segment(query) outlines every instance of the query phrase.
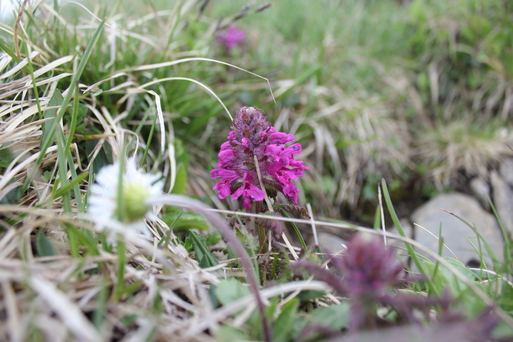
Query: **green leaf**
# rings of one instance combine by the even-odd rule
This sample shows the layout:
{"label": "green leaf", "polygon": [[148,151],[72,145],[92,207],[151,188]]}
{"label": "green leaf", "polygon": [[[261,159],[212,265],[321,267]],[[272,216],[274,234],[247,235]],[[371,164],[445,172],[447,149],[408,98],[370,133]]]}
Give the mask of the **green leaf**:
{"label": "green leaf", "polygon": [[460,261],[452,258],[446,257],[443,259],[452,266],[457,269],[457,270],[471,281],[475,281],[476,275],[475,273],[466,266]]}
{"label": "green leaf", "polygon": [[307,301],[313,299],[319,298],[325,295],[327,293],[323,291],[311,290],[305,290],[307,291],[302,291],[298,294],[298,298],[303,301]]}
{"label": "green leaf", "polygon": [[172,193],[185,195],[186,193],[187,177],[187,171],[186,166],[182,165],[184,164],[180,164],[177,166],[175,182],[172,191]]}
{"label": "green leaf", "polygon": [[9,148],[0,148],[0,167],[7,168],[14,159],[14,156],[11,149]]}
{"label": "green leaf", "polygon": [[252,340],[247,338],[245,333],[242,331],[230,326],[224,325],[218,331],[216,337],[217,341],[247,341]]}
{"label": "green leaf", "polygon": [[220,241],[222,237],[220,233],[216,232],[213,232],[206,237],[206,241],[205,242],[207,246],[211,246],[216,244]]}
{"label": "green leaf", "polygon": [[126,328],[128,328],[130,327],[135,323],[139,316],[136,314],[129,314],[122,316],[120,320],[121,324]]}
{"label": "green leaf", "polygon": [[249,290],[238,281],[235,279],[226,279],[228,280],[223,280],[219,283],[214,291],[217,298],[221,304],[226,305],[235,301],[241,299],[250,295]]}
{"label": "green leaf", "polygon": [[[328,307],[321,307],[314,310],[312,312],[308,317],[297,317],[292,328],[292,336],[294,339],[298,339],[305,328],[309,325],[320,325],[324,327],[335,331],[339,331],[349,325],[350,315],[350,302],[343,302],[337,305],[332,305]],[[316,340],[311,338],[308,340]]]}
{"label": "green leaf", "polygon": [[[21,195],[20,186],[16,186],[16,187],[10,190],[4,197],[0,199],[0,204],[17,204],[21,197]],[[16,179],[11,179],[8,184],[10,185],[11,184],[16,182]]]}
{"label": "green leaf", "polygon": [[179,212],[167,214],[162,217],[162,220],[169,226],[173,225],[173,229],[176,230],[197,229],[202,230],[209,230],[210,228],[207,222],[204,217],[196,213],[190,212]]}
{"label": "green leaf", "polygon": [[49,238],[44,234],[42,230],[39,230],[36,237],[36,249],[38,256],[44,257],[58,255],[57,250]]}
{"label": "green leaf", "polygon": [[185,240],[183,245],[186,249],[189,252],[195,251],[194,250],[192,239],[189,235]]}
{"label": "green leaf", "polygon": [[[112,152],[109,144],[104,144],[97,154],[92,163],[90,170],[91,174],[96,174],[101,168],[112,163]],[[92,155],[100,139],[91,139],[85,141],[85,145],[86,155],[88,156]],[[91,162],[90,158],[88,161]]]}
{"label": "green leaf", "polygon": [[200,240],[200,235],[193,231],[190,231],[190,236],[194,251],[195,251],[197,259],[199,262],[199,266],[203,268],[211,267],[217,265],[218,263],[214,256],[212,254],[206,247],[204,238]]}
{"label": "green leaf", "polygon": [[22,60],[16,55],[16,52],[9,46],[5,44],[3,40],[0,40],[0,49],[7,53],[16,63],[18,63]]}
{"label": "green leaf", "polygon": [[274,325],[273,334],[273,341],[282,342],[290,340],[291,330],[293,324],[296,316],[300,301],[296,297],[292,300],[284,305],[282,311],[276,320]]}
{"label": "green leaf", "polygon": [[312,316],[315,321],[324,325],[334,330],[338,330],[348,326],[350,317],[350,306],[349,302],[344,302],[338,305],[334,305],[327,307],[321,307],[316,309],[312,312]]}
{"label": "green leaf", "polygon": [[218,308],[221,304],[218,299],[215,293],[215,291],[217,287],[216,285],[211,285],[208,292],[211,303],[213,308]]}
{"label": "green leaf", "polygon": [[513,311],[513,287],[510,283],[503,279],[502,284],[502,292],[499,301],[500,306],[506,311]]}
{"label": "green leaf", "polygon": [[176,176],[174,185],[171,193],[186,194],[187,179],[188,173],[187,173],[189,162],[189,158],[188,151],[183,144],[181,140],[176,138],[174,141],[175,154],[176,166]]}
{"label": "green leaf", "polygon": [[54,197],[58,198],[62,196],[72,189],[75,186],[81,183],[84,179],[88,177],[89,173],[88,172],[84,172],[74,179],[69,183],[62,187],[56,190]]}
{"label": "green leaf", "polygon": [[52,119],[47,121],[42,124],[42,133],[43,131],[40,147],[40,149],[43,145],[43,141],[46,141],[51,134],[54,134],[50,131],[53,129],[55,130],[53,123],[60,105],[63,103],[63,98],[61,92],[57,89],[56,89],[48,105],[50,109],[46,110],[44,115],[44,119]]}
{"label": "green leaf", "polygon": [[[466,285],[451,272],[446,268],[440,265],[439,265],[437,270],[436,265],[430,261],[424,260],[423,265],[428,273],[432,276],[432,281],[435,292],[434,294],[441,294],[447,286],[450,290],[452,295],[455,297],[462,295],[462,293],[468,289],[468,286]],[[443,259],[462,274],[466,276],[470,281],[475,282],[475,274],[463,264],[459,261],[452,258],[446,258]]]}
{"label": "green leaf", "polygon": [[513,328],[507,323],[501,320],[496,327],[493,332],[493,338],[498,340],[509,341],[513,338]]}

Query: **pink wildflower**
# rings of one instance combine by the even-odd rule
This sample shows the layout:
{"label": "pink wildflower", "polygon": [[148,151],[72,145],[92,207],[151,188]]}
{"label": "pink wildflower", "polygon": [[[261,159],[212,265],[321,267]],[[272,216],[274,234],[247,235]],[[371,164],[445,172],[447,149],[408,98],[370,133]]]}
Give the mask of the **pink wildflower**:
{"label": "pink wildflower", "polygon": [[247,209],[251,209],[252,204],[251,203],[251,197],[256,201],[261,201],[265,198],[265,193],[260,189],[252,183],[251,176],[247,173],[245,173],[243,179],[243,183],[233,194],[232,199],[235,200],[242,195],[243,197],[243,206]]}
{"label": "pink wildflower", "polygon": [[245,33],[234,25],[231,25],[228,29],[221,31],[216,37],[217,41],[225,46],[229,50],[230,50],[241,44],[246,38]]}
{"label": "pink wildflower", "polygon": [[252,209],[252,201],[262,201],[265,195],[261,188],[255,163],[254,156],[257,158],[263,184],[268,192],[272,193],[281,192],[296,204],[299,191],[292,181],[304,175],[304,169],[308,169],[302,162],[294,159],[294,155],[299,154],[302,149],[301,144],[294,144],[287,147],[285,145],[294,141],[294,135],[276,131],[267,121],[263,112],[254,107],[243,107],[236,115],[228,137],[228,141],[222,144],[219,156],[218,168],[211,171],[211,178],[221,178],[214,188],[218,193],[219,198],[223,199],[230,195],[235,200],[242,196],[243,200],[243,207],[247,210]]}

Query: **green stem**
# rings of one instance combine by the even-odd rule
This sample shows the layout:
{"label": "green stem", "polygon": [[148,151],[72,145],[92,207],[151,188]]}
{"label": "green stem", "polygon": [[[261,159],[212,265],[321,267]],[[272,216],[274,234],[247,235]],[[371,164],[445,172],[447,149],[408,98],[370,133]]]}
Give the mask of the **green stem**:
{"label": "green stem", "polygon": [[124,277],[126,261],[126,249],[125,245],[124,238],[120,236],[117,242],[118,269],[117,276],[117,282],[115,286],[114,297],[116,301],[120,299],[122,294],[123,289]]}
{"label": "green stem", "polygon": [[[263,221],[256,217],[255,221],[257,232],[258,239],[259,243],[259,253],[266,253],[267,251],[266,236],[266,232],[265,228],[262,223],[262,222]],[[255,202],[255,213],[259,213],[263,212],[263,206],[261,202]]]}
{"label": "green stem", "polygon": [[260,253],[266,253],[267,251],[266,235],[265,228],[262,224],[257,223],[257,232],[259,243],[259,249]]}

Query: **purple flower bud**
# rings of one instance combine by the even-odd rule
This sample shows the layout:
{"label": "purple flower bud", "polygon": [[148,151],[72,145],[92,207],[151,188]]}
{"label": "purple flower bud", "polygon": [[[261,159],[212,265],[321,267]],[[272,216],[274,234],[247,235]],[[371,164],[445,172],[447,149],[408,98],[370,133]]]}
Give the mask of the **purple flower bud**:
{"label": "purple flower bud", "polygon": [[382,239],[378,236],[367,233],[357,233],[353,238],[348,246],[341,263],[341,267],[344,274],[344,281],[346,289],[355,296],[363,295],[378,296],[384,293],[388,287],[398,282],[400,277],[403,267],[395,257],[392,249],[387,249],[383,243]]}
{"label": "purple flower bud", "polygon": [[246,37],[245,33],[234,25],[231,25],[228,29],[221,31],[216,37],[217,41],[225,46],[229,50],[230,50],[243,43]]}
{"label": "purple flower bud", "polygon": [[[218,169],[211,170],[211,178],[221,178],[213,189],[218,190],[218,195],[222,200],[231,194],[233,200],[242,196],[244,208],[248,210],[252,209],[252,201],[262,201],[265,196],[258,178],[257,166],[261,173],[263,186],[274,193],[281,192],[297,205],[297,195],[299,191],[291,181],[303,176],[304,169],[308,169],[302,162],[294,159],[294,155],[299,154],[303,148],[298,143],[287,147],[285,145],[294,141],[294,135],[276,131],[267,121],[264,113],[255,107],[243,107],[237,113],[228,136],[228,141],[222,144],[219,154]],[[255,155],[259,164],[255,165]]]}

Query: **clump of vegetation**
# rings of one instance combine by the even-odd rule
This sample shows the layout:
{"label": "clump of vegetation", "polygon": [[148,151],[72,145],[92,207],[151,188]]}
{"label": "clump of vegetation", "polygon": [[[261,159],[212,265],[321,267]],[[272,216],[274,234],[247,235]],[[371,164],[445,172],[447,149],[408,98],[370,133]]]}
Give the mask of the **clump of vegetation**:
{"label": "clump of vegetation", "polygon": [[[439,257],[405,235],[393,208],[394,195],[428,183],[443,189],[458,175],[485,174],[489,165],[510,154],[511,66],[508,47],[512,32],[506,2],[460,1],[458,5],[441,1],[321,1],[314,7],[307,1],[286,0],[254,6],[237,1],[217,2],[186,0],[171,2],[119,1],[101,7],[91,3],[23,2],[18,15],[0,29],[0,339],[39,341],[181,340],[200,341],[222,340],[311,341],[335,337],[349,341],[367,338],[396,341],[398,337],[479,341],[503,341],[513,337],[511,243],[505,241],[504,262],[472,269],[453,259]],[[338,255],[326,254],[315,245],[318,227],[330,227],[355,236]],[[388,240],[401,240],[412,262],[399,259]],[[380,229],[387,213],[400,233],[396,236]],[[374,226],[370,228],[337,221],[344,216]],[[378,205],[378,185],[387,206]],[[430,260],[414,252],[413,247],[424,251]],[[293,19],[283,21],[283,12]],[[303,237],[312,234],[314,243]]]}

